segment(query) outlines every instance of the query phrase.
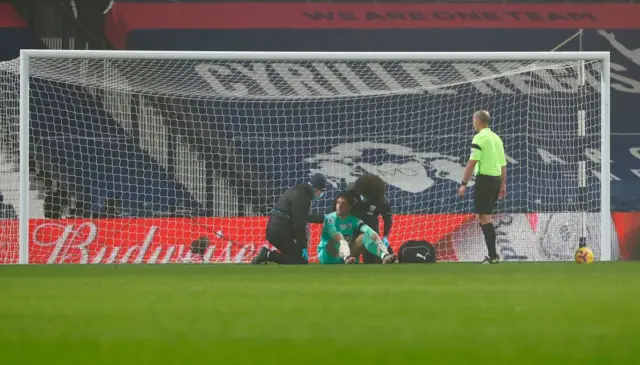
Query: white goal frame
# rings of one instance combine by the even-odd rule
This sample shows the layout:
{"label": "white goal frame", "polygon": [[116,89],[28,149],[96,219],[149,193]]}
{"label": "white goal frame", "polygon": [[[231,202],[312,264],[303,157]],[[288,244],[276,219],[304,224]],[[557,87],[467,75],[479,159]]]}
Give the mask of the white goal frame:
{"label": "white goal frame", "polygon": [[[96,59],[203,60],[211,61],[234,60],[279,61],[311,61],[315,60],[330,61],[556,61],[598,61],[601,68],[600,92],[601,96],[601,158],[600,169],[601,182],[600,197],[601,206],[600,217],[601,261],[611,261],[612,224],[610,213],[610,52],[604,52],[224,52],[202,51],[149,51],[73,50],[47,50],[23,49],[20,53],[19,63],[20,79],[19,122],[20,169],[19,202],[19,264],[28,264],[29,251],[29,155],[30,101],[30,58]],[[576,133],[580,136],[584,136],[584,118],[580,118],[581,110],[576,117]],[[579,171],[577,184],[581,187],[586,186],[586,171]]]}

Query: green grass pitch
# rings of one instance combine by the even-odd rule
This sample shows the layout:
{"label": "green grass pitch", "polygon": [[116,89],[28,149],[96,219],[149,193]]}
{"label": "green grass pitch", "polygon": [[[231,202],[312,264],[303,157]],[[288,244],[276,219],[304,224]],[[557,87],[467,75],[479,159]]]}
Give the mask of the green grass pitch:
{"label": "green grass pitch", "polygon": [[22,266],[0,267],[0,364],[63,364],[67,365],[134,364],[412,364],[640,364],[640,269],[639,261],[585,265],[550,263],[483,265],[474,264],[309,266],[301,267],[233,265],[81,266]]}

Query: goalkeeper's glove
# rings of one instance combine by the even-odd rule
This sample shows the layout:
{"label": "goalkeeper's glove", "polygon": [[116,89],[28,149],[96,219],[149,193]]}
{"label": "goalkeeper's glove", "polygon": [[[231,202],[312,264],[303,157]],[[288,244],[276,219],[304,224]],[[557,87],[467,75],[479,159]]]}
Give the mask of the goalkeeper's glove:
{"label": "goalkeeper's glove", "polygon": [[386,247],[390,247],[388,246],[390,245],[387,237],[385,235],[382,240]]}
{"label": "goalkeeper's glove", "polygon": [[350,252],[349,243],[345,240],[343,239],[339,241],[339,256],[344,259],[350,257]]}
{"label": "goalkeeper's glove", "polygon": [[308,261],[308,252],[306,248],[302,250],[302,257],[306,260]]}

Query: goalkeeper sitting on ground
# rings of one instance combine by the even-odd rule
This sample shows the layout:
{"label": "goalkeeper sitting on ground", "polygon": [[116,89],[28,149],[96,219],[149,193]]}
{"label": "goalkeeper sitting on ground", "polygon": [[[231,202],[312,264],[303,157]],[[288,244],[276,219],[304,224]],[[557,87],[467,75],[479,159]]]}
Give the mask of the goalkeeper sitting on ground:
{"label": "goalkeeper sitting on ground", "polygon": [[[344,192],[338,196],[336,203],[336,211],[327,215],[324,220],[321,238],[321,241],[318,247],[318,259],[321,264],[352,264],[356,262],[355,258],[360,256],[365,250],[380,258],[383,264],[390,264],[398,262],[397,256],[389,253],[386,246],[375,231],[365,224],[359,219],[349,214],[354,202],[348,193]],[[357,236],[354,242],[350,241]]]}

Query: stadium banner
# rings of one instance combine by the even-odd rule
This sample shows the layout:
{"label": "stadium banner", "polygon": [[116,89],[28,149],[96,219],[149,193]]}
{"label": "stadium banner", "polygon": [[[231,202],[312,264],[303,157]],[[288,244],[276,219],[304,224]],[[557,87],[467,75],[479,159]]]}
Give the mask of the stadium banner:
{"label": "stadium banner", "polygon": [[295,4],[281,3],[230,3],[206,2],[116,1],[111,11],[112,17],[121,23],[147,29],[172,27],[186,29],[202,28],[233,29],[403,29],[430,28],[533,28],[575,29],[599,27],[613,29],[637,28],[640,9],[633,4],[473,4],[338,4],[299,3]]}
{"label": "stadium banner", "polygon": [[619,240],[620,256],[623,260],[640,260],[640,212],[613,212],[612,216],[616,229]]}
{"label": "stadium banner", "polygon": [[[60,220],[34,219],[30,221],[30,263],[39,264],[71,263],[78,264],[99,264],[146,263],[153,264],[176,263],[247,263],[266,242],[263,238],[267,221],[266,217],[249,218],[141,218],[119,219],[64,219]],[[533,213],[529,214],[500,214],[495,217],[498,250],[504,261],[560,260],[571,260],[580,235],[581,223],[580,215],[575,213]],[[395,251],[403,243],[410,240],[426,240],[437,245],[439,261],[472,261],[481,260],[486,252],[483,235],[479,226],[471,214],[443,215],[398,215],[394,217],[394,227],[389,239]],[[0,264],[11,264],[18,262],[18,221],[5,219],[0,227]],[[599,214],[587,214],[587,241],[598,259],[600,253],[599,238]],[[319,240],[321,225],[311,224],[310,253],[312,263],[316,261],[316,246]],[[209,243],[202,257],[191,253],[190,246],[196,240]],[[612,259],[619,259],[618,240],[614,234],[613,242]],[[617,225],[621,220],[613,218]]]}

